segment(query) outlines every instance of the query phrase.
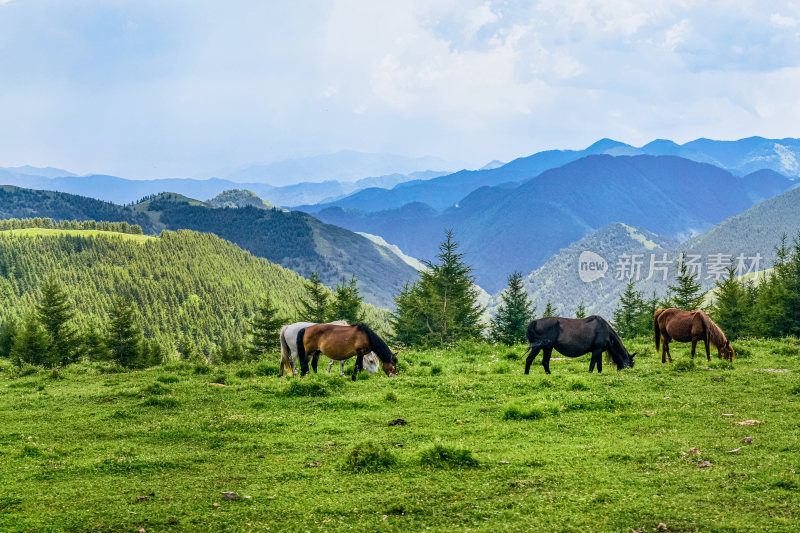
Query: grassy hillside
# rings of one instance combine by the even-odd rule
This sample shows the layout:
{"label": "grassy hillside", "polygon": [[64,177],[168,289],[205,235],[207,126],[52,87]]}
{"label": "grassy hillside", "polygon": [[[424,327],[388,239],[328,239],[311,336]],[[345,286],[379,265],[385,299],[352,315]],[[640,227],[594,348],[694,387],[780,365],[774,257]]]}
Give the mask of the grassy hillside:
{"label": "grassy hillside", "polygon": [[[0,298],[3,302],[2,317],[23,315],[37,300],[40,283],[53,271],[64,284],[79,313],[76,321],[84,326],[90,317],[105,318],[112,307],[113,299],[120,294],[135,305],[144,332],[169,347],[186,335],[208,350],[211,344],[226,340],[240,340],[246,337],[249,322],[261,298],[269,295],[287,321],[294,321],[299,299],[304,296],[303,279],[294,272],[256,257],[217,236],[189,231],[164,232],[158,237],[98,231],[24,229],[0,231]],[[370,322],[377,325],[384,322],[384,315],[369,306],[367,313]]]}
{"label": "grassy hillside", "polygon": [[[224,530],[335,531],[654,531],[661,522],[671,531],[797,531],[800,514],[798,340],[752,341],[735,346],[740,355],[732,366],[723,362],[689,364],[687,344],[673,347],[674,364],[662,366],[649,340],[625,343],[640,352],[634,369],[588,375],[588,358],[552,361],[550,377],[537,365],[528,376],[522,375],[522,348],[465,347],[449,351],[403,352],[398,379],[372,376],[356,381],[322,374],[301,379],[275,379],[276,364],[222,366],[205,375],[182,363],[133,373],[107,374],[103,366],[79,365],[57,372],[18,373],[0,359],[0,470],[4,481],[0,500],[0,531],[220,531]],[[222,491],[235,491],[239,501],[223,500]],[[398,417],[408,424],[389,426]]]}
{"label": "grassy hillside", "polygon": [[[154,234],[164,230],[187,229],[215,234],[257,255],[306,276],[317,270],[325,286],[334,287],[344,277],[348,279],[355,274],[359,281],[359,289],[367,302],[383,307],[392,307],[394,296],[406,281],[416,277],[416,271],[390,250],[348,230],[324,223],[307,214],[246,205],[237,208],[215,207],[177,193],[164,193],[148,197],[133,206],[122,206],[58,192],[39,191],[3,186],[0,190],[0,215],[11,218],[48,217],[58,220],[93,220],[124,221],[142,226],[144,233]],[[247,194],[249,203],[260,202],[258,198]],[[231,200],[230,195],[221,199],[222,205]],[[236,194],[237,200],[241,203],[243,194]]]}

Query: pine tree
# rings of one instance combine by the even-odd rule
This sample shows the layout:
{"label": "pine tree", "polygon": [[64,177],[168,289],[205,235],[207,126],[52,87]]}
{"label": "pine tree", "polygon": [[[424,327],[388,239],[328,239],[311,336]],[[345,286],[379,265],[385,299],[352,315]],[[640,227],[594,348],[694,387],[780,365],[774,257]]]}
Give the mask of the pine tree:
{"label": "pine tree", "polygon": [[635,337],[638,332],[637,327],[638,319],[645,308],[645,303],[643,299],[641,291],[635,290],[635,282],[631,278],[627,283],[624,291],[620,296],[619,306],[613,312],[612,319],[616,330],[620,336],[627,338]]}
{"label": "pine tree", "polygon": [[635,330],[637,336],[648,336],[652,334],[653,330],[653,316],[656,310],[661,306],[656,292],[654,289],[650,298],[644,300],[642,309],[635,321]]}
{"label": "pine tree", "polygon": [[41,296],[36,308],[38,318],[49,338],[49,345],[47,356],[49,366],[66,365],[77,360],[79,353],[79,344],[76,331],[70,322],[74,316],[75,312],[62,285],[55,276],[51,274],[44,281],[41,288]]}
{"label": "pine tree", "polygon": [[14,339],[14,343],[11,350],[11,358],[14,363],[20,367],[25,363],[35,365],[51,366],[51,361],[48,356],[50,344],[49,336],[36,315],[32,313],[25,318]]}
{"label": "pine tree", "polygon": [[395,299],[396,308],[391,321],[395,329],[395,339],[409,345],[441,345],[464,339],[477,339],[481,337],[482,330],[481,317],[486,308],[477,303],[479,292],[475,285],[471,267],[464,263],[462,254],[457,252],[458,245],[453,239],[453,232],[448,230],[446,234],[446,240],[440,244],[436,263],[425,261],[426,269],[421,272],[418,281],[410,286],[406,285]]}
{"label": "pine tree", "polygon": [[575,318],[580,319],[586,318],[586,309],[584,304],[582,300],[579,304],[575,314]]}
{"label": "pine tree", "polygon": [[336,286],[327,317],[329,321],[345,320],[351,324],[356,324],[364,322],[364,316],[362,306],[362,298],[360,297],[355,276],[353,276],[348,283],[343,277],[340,284]]}
{"label": "pine tree", "polygon": [[139,365],[142,354],[142,333],[135,321],[133,309],[124,298],[118,297],[115,302],[108,328],[108,335],[106,342],[111,354],[112,359],[122,366],[131,368]]}
{"label": "pine tree", "polygon": [[18,329],[18,324],[16,319],[13,316],[6,319],[0,328],[0,358],[10,358],[15,336],[17,335]]}
{"label": "pine tree", "polygon": [[248,348],[248,352],[253,359],[257,360],[266,355],[279,349],[279,335],[280,329],[285,322],[282,318],[278,316],[278,310],[273,306],[269,297],[265,297],[262,301],[257,310],[256,316],[252,319],[250,333],[251,338]]}
{"label": "pine tree", "polygon": [[485,308],[478,303],[479,292],[475,285],[471,267],[463,261],[463,254],[457,252],[459,244],[454,241],[452,230],[446,230],[445,239],[439,246],[438,263],[423,261],[427,269],[421,273],[420,282],[423,295],[429,308],[428,321],[438,339],[439,343],[444,344],[463,339],[480,339],[482,329],[481,316]]}
{"label": "pine tree", "polygon": [[527,326],[534,317],[535,309],[523,286],[521,273],[515,272],[508,277],[508,288],[501,293],[502,302],[498,307],[496,315],[491,321],[491,337],[495,342],[510,345],[517,343],[525,343]]}
{"label": "pine tree", "polygon": [[700,308],[703,301],[704,293],[700,282],[693,276],[688,273],[688,268],[685,262],[685,256],[682,254],[678,268],[678,274],[676,278],[676,285],[669,285],[667,289],[672,293],[673,305],[676,308],[686,310],[692,310]]}
{"label": "pine tree", "polygon": [[107,361],[111,360],[111,354],[107,344],[107,334],[96,319],[91,319],[83,331],[81,352],[91,361]]}
{"label": "pine tree", "polygon": [[548,300],[544,311],[542,315],[543,319],[545,317],[556,317],[557,315],[557,311],[556,309],[552,304],[550,300]]}
{"label": "pine tree", "polygon": [[395,298],[395,308],[391,315],[390,322],[394,332],[393,340],[407,346],[424,344],[423,339],[433,330],[426,327],[422,311],[424,304],[421,297],[418,284],[412,285],[406,282],[400,292]]}
{"label": "pine tree", "polygon": [[308,296],[300,301],[300,320],[303,321],[319,323],[325,322],[328,314],[328,307],[329,293],[323,285],[317,272],[312,272],[309,278],[304,284]]}
{"label": "pine tree", "polygon": [[717,291],[711,313],[712,318],[725,333],[728,338],[734,339],[742,335],[744,328],[744,321],[749,309],[747,305],[748,297],[743,285],[736,277],[736,268],[731,264],[727,269],[727,276],[721,281],[716,282]]}

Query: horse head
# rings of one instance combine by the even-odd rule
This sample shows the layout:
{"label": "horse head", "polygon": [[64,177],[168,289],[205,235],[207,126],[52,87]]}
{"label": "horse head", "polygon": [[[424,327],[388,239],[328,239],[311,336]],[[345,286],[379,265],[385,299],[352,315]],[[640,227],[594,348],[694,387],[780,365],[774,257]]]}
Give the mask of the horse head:
{"label": "horse head", "polygon": [[625,367],[629,368],[633,368],[635,363],[634,359],[637,354],[638,353],[634,353],[629,355],[626,362]]}
{"label": "horse head", "polygon": [[735,352],[729,340],[726,340],[725,345],[719,349],[719,357],[732,362],[735,356]]}
{"label": "horse head", "polygon": [[397,369],[398,359],[396,354],[393,352],[390,361],[384,362],[382,363],[382,367],[384,371],[388,377],[397,377]]}

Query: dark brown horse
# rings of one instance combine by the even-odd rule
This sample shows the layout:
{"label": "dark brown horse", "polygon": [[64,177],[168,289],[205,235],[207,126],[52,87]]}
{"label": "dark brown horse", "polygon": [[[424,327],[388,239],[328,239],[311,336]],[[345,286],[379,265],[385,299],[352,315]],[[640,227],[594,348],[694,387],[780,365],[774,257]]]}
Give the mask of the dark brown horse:
{"label": "dark brown horse", "polygon": [[[718,357],[731,361],[735,358],[735,351],[720,328],[714,323],[706,313],[701,310],[686,311],[673,308],[663,309],[659,308],[655,312],[653,317],[656,352],[662,349],[662,363],[672,362],[669,346],[671,340],[682,342],[691,342],[691,358],[695,357],[697,341],[704,341],[707,360],[710,361],[710,344],[714,345],[718,352]],[[659,346],[663,342],[663,348]]]}
{"label": "dark brown horse", "polygon": [[527,333],[530,355],[526,358],[525,374],[528,374],[532,363],[539,351],[543,350],[542,364],[546,373],[550,374],[549,363],[553,349],[568,357],[576,357],[591,352],[590,373],[597,366],[598,373],[602,373],[602,353],[606,350],[616,364],[619,370],[634,366],[634,358],[636,354],[630,355],[616,332],[606,320],[599,316],[593,315],[583,319],[576,319],[557,317],[547,317],[532,321],[528,326]]}
{"label": "dark brown horse", "polygon": [[298,357],[301,363],[301,376],[308,373],[308,357],[312,356],[312,368],[316,374],[319,355],[323,354],[334,360],[342,360],[357,356],[356,363],[352,379],[355,380],[357,374],[363,367],[363,356],[373,351],[381,361],[384,372],[390,377],[395,377],[397,373],[397,357],[377,334],[364,324],[360,324],[352,326],[343,326],[328,324],[315,324],[302,329],[297,333],[297,345]]}

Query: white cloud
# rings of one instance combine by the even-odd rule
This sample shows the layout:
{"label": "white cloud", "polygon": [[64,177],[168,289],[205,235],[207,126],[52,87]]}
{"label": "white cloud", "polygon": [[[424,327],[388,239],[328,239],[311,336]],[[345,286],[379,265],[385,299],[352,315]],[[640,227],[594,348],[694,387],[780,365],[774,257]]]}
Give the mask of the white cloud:
{"label": "white cloud", "polygon": [[127,5],[91,0],[76,4],[42,0],[48,9],[18,1],[0,17],[0,73],[0,123],[16,126],[0,130],[0,164],[52,164],[80,171],[102,171],[136,176],[189,174],[215,168],[346,148],[422,155],[431,154],[478,164],[493,159],[507,160],[542,149],[584,146],[603,136],[639,144],[660,136],[683,142],[696,137],[797,136],[798,111],[798,9],[789,2],[775,1],[766,13],[758,0],[741,0],[733,10],[727,1],[542,0],[532,3],[478,0],[410,0],[393,4],[359,0],[328,0],[318,4],[243,1],[235,6],[200,0],[186,4],[145,0]]}

